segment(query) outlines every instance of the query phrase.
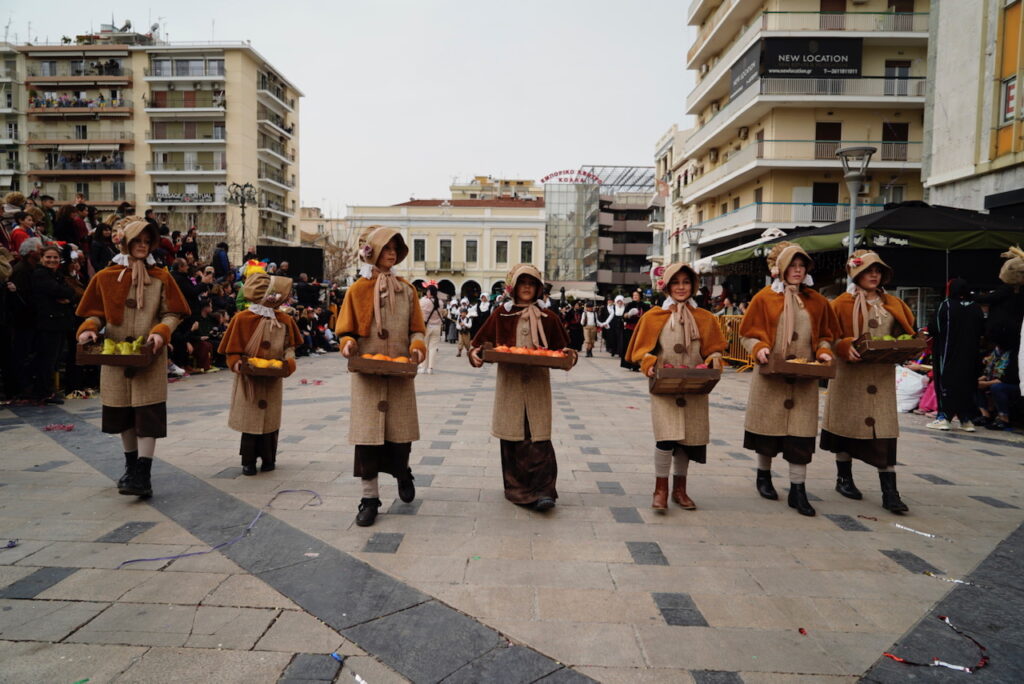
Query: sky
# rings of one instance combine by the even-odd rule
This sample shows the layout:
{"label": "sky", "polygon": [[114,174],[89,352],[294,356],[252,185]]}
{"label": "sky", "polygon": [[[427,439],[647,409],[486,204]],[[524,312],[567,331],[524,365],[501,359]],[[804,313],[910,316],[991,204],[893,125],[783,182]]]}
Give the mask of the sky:
{"label": "sky", "polygon": [[302,206],[320,206],[332,217],[343,217],[347,205],[393,204],[412,199],[444,198],[453,179],[481,175],[537,179],[553,171],[585,165],[652,165],[656,141],[675,123],[686,128],[685,96],[693,88],[694,76],[685,70],[685,55],[694,34],[685,22],[686,0],[521,0],[497,3],[462,0],[375,0],[214,2],[190,0],[151,6],[138,2],[87,3],[52,0],[46,3],[21,3],[0,12],[11,41],[25,42],[30,26],[33,39],[54,41],[98,28],[101,23],[130,21],[140,33],[158,20],[171,41],[245,40],[304,94],[300,107],[300,188]]}

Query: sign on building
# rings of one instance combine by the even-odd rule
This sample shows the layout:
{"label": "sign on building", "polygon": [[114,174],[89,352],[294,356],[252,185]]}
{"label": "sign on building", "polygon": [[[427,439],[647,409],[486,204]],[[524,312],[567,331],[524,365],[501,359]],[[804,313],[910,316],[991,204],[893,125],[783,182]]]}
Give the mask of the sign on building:
{"label": "sign on building", "polygon": [[735,98],[758,80],[760,73],[761,42],[758,41],[732,65],[730,73],[731,77],[730,101]]}
{"label": "sign on building", "polygon": [[762,75],[769,77],[802,78],[860,78],[862,61],[862,38],[836,38],[822,39],[800,38],[769,38],[764,40],[761,57]]}

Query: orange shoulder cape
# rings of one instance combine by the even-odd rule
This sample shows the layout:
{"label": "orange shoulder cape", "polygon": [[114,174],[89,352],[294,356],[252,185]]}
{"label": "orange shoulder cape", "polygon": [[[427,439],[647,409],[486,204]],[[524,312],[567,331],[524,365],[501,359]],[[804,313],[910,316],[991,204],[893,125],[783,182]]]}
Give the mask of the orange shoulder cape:
{"label": "orange shoulder cape", "polygon": [[[770,286],[766,286],[753,297],[740,323],[739,330],[741,337],[757,339],[756,343],[751,351],[751,355],[756,357],[761,348],[770,349],[774,346],[777,328],[781,318],[784,304],[783,294],[774,292]],[[815,290],[805,287],[801,289],[800,296],[811,320],[812,336],[812,347],[816,354],[822,351],[830,351],[831,346],[838,334],[838,323],[827,299]]]}
{"label": "orange shoulder cape", "polygon": [[[127,270],[125,266],[111,265],[96,273],[90,281],[76,311],[79,317],[96,317],[116,325],[122,323],[125,308],[131,286],[130,273],[118,280],[120,274]],[[147,270],[150,277],[158,279],[164,284],[165,305],[167,312],[186,317],[190,315],[190,308],[172,276],[165,269],[153,266]]]}
{"label": "orange shoulder cape", "polygon": [[[657,306],[651,309],[641,317],[631,337],[626,356],[632,363],[641,363],[641,369],[644,373],[657,359],[653,356],[648,356],[655,348],[664,325],[669,321],[670,311]],[[727,348],[728,344],[715,315],[703,309],[695,308],[692,312],[696,321],[701,343],[701,356],[706,360],[713,354],[722,352]]]}
{"label": "orange shoulder cape", "polygon": [[[218,352],[225,355],[229,369],[233,369],[236,361],[240,361],[245,354],[245,350],[262,317],[247,310],[238,313],[231,320],[218,348]],[[293,349],[303,343],[302,335],[295,321],[291,316],[280,311],[275,311],[276,319],[286,327],[286,336],[285,347]],[[288,362],[291,373],[295,370],[295,360],[288,358]]]}
{"label": "orange shoulder cape", "polygon": [[[341,349],[344,349],[346,342],[351,341],[358,343],[358,338],[369,337],[373,318],[373,303],[375,276],[371,278],[361,278],[348,289],[342,302],[335,329]],[[398,280],[406,287],[409,300],[409,335],[417,333],[424,334],[426,332],[421,310],[414,287],[404,279],[399,277]],[[410,350],[415,347],[425,352],[425,345],[417,340],[410,345]]]}
{"label": "orange shoulder cape", "polygon": [[[830,304],[838,322],[836,350],[841,357],[846,358],[853,343],[853,314],[855,297],[847,292],[834,299]],[[893,316],[894,320],[904,332],[900,334],[916,334],[915,318],[913,313],[904,301],[895,296],[886,293],[882,293],[883,308]]]}

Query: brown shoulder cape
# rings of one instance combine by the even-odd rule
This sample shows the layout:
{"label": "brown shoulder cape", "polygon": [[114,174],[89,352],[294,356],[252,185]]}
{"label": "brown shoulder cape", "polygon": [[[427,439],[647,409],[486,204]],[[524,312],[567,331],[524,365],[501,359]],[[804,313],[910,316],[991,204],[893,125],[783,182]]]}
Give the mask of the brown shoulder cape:
{"label": "brown shoulder cape", "polygon": [[[492,312],[471,342],[472,347],[481,347],[488,342],[496,346],[502,345],[515,346],[517,340],[516,331],[520,318],[518,314],[524,307],[513,306],[512,311],[506,311],[504,306],[497,306]],[[569,343],[564,330],[561,319],[556,312],[545,308],[541,322],[549,349],[556,350],[566,349]]]}

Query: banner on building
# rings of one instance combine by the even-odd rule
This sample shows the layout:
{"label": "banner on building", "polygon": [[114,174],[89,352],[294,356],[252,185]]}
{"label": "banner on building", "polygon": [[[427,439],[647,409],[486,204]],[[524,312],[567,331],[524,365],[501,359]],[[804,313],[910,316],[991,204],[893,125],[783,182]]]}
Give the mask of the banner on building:
{"label": "banner on building", "polygon": [[761,70],[764,76],[790,78],[861,78],[862,54],[862,38],[766,38],[761,53]]}
{"label": "banner on building", "polygon": [[732,65],[730,73],[731,81],[730,100],[735,98],[759,79],[760,71],[761,41],[758,41]]}

